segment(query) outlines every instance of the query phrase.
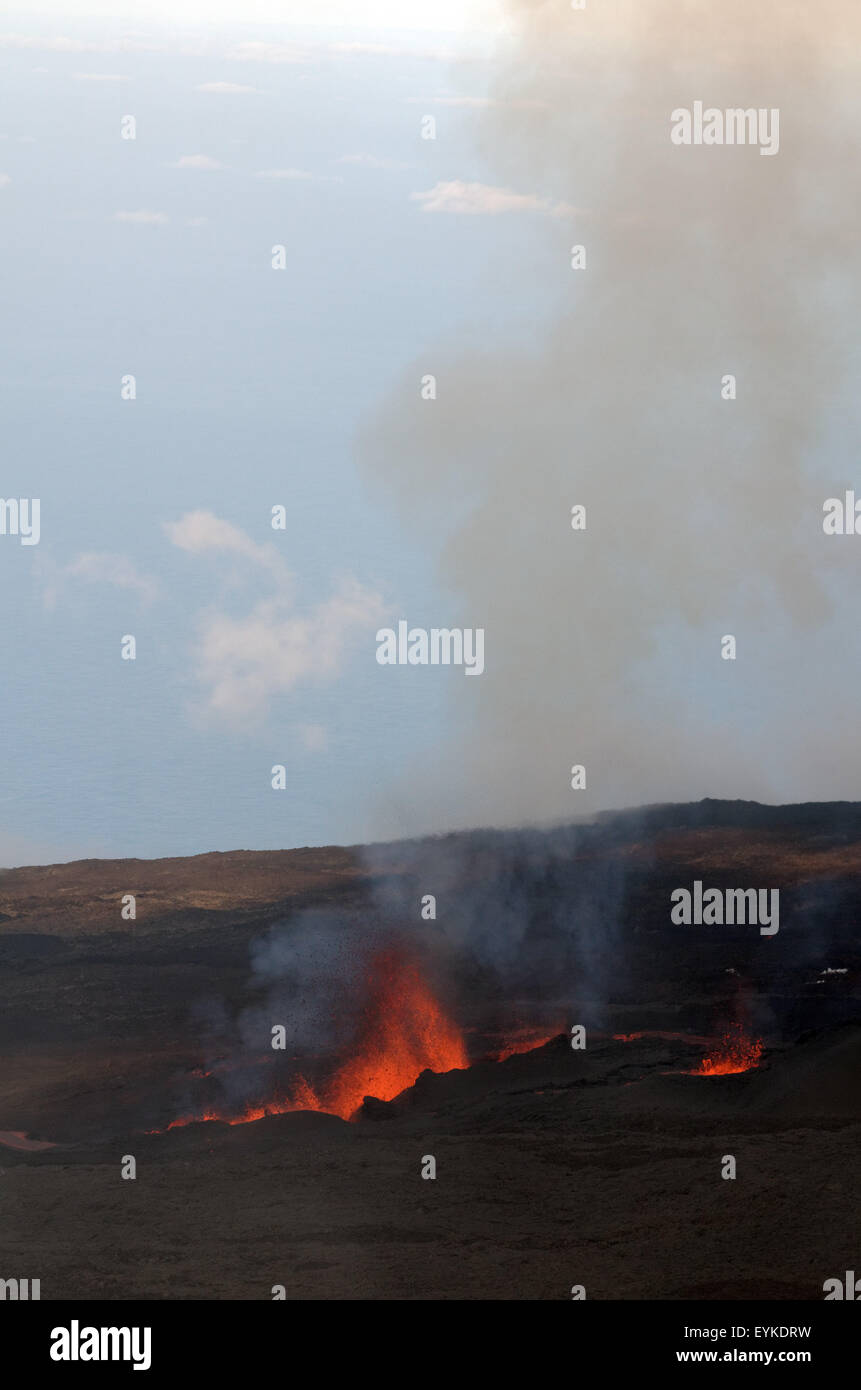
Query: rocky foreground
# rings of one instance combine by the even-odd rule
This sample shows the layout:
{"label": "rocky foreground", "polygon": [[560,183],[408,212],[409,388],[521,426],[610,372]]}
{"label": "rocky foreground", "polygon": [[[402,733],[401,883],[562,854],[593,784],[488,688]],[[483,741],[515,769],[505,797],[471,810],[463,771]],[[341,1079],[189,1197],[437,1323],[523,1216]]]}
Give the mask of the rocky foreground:
{"label": "rocky foreground", "polygon": [[[861,815],[857,807],[765,808],[742,803],[708,803],[624,815],[587,830],[459,836],[412,846],[207,855],[188,860],[95,862],[8,871],[0,875],[0,1157],[5,1274],[41,1279],[42,1298],[269,1298],[276,1284],[291,1298],[567,1298],[576,1283],[592,1298],[822,1298],[823,1282],[859,1265],[858,1184],[861,1148],[858,891],[861,881]],[[534,1050],[439,1075],[426,1072],[394,1101],[367,1100],[352,1121],[306,1110],[233,1125],[214,1121],[168,1128],[189,1098],[221,1085],[210,1055],[211,1014],[230,1020],[256,1004],[260,982],[250,965],[256,942],[317,912],[356,926],[410,913],[430,882],[440,884],[438,921],[510,922],[512,902],[531,904],[519,975],[490,970],[488,950],[461,933],[446,946],[447,1008],[462,1021],[477,1057],[501,1020],[560,1024],[564,1033]],[[781,889],[781,934],[769,940],[741,927],[709,933],[668,928],[668,894],[695,879],[741,888],[756,883]],[[712,1041],[737,1020],[764,1045],[756,1067],[732,1075],[697,1075]],[[570,1025],[586,1024],[586,1048],[570,1048]],[[136,920],[121,919],[121,899],[136,894]],[[728,1155],[735,1159],[736,1178],[721,1177]],[[433,1157],[437,1177],[421,1177]]]}

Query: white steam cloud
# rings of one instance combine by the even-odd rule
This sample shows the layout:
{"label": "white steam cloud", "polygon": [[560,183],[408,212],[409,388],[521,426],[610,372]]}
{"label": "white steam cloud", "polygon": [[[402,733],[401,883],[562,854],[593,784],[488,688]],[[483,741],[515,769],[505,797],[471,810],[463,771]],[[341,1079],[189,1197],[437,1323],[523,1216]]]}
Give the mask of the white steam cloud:
{"label": "white steam cloud", "polygon": [[[452,695],[455,735],[409,775],[421,798],[392,787],[403,830],[569,818],[613,805],[717,795],[782,800],[858,794],[847,747],[858,749],[852,698],[857,679],[844,642],[824,639],[835,610],[835,580],[855,577],[855,555],[822,535],[822,500],[853,483],[859,432],[847,387],[856,372],[859,270],[857,159],[860,10],[847,0],[798,7],[781,0],[623,0],[575,11],[563,0],[508,4],[514,49],[491,106],[474,117],[494,186],[527,190],[550,205],[588,208],[588,215],[533,220],[532,258],[518,272],[557,305],[552,321],[522,344],[505,345],[491,314],[485,352],[464,354],[455,340],[429,345],[365,431],[360,450],[368,473],[437,550],[442,582],[461,596],[462,623],[486,628],[487,672]],[[756,147],[680,146],[670,140],[672,111],[699,101],[718,109],[780,110],[780,150],[765,160]],[[437,400],[421,400],[417,382],[430,369],[438,378]],[[572,765],[587,766],[587,790],[571,791]],[[738,660],[721,660],[723,635],[738,639]],[[587,530],[571,530],[573,505],[587,507]],[[720,396],[725,374],[738,378],[738,399]],[[571,269],[571,247],[586,246],[586,269]],[[834,418],[840,421],[841,453],[828,446]],[[496,224],[487,219],[489,257]]]}

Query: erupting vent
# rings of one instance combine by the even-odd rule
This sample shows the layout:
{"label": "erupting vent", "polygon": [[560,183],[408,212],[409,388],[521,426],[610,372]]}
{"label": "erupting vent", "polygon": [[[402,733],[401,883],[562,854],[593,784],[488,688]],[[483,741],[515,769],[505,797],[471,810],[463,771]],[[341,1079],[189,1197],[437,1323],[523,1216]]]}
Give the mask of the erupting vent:
{"label": "erupting vent", "polygon": [[368,995],[354,1055],[339,1068],[318,1094],[302,1079],[293,1108],[323,1110],[350,1119],[368,1094],[388,1101],[413,1084],[424,1069],[440,1072],[466,1068],[469,1062],[461,1030],[446,1015],[421,975],[418,966],[395,950],[378,953],[371,963]]}
{"label": "erupting vent", "polygon": [[295,1080],[288,1095],[251,1105],[240,1116],[211,1111],[190,1114],[170,1122],[168,1130],[204,1120],[220,1120],[233,1125],[255,1121],[264,1117],[299,1110],[324,1111],[348,1120],[355,1115],[366,1095],[389,1101],[412,1085],[425,1068],[439,1073],[468,1067],[469,1061],[461,1031],[444,1011],[421,974],[418,965],[397,949],[379,951],[368,964],[364,1006],[352,1053],[317,1089],[302,1075]]}
{"label": "erupting vent", "polygon": [[697,1075],[720,1075],[744,1072],[756,1068],[760,1062],[763,1050],[762,1041],[752,1039],[746,1035],[740,1025],[735,1025],[726,1032],[717,1051],[705,1057],[699,1067],[690,1074]]}

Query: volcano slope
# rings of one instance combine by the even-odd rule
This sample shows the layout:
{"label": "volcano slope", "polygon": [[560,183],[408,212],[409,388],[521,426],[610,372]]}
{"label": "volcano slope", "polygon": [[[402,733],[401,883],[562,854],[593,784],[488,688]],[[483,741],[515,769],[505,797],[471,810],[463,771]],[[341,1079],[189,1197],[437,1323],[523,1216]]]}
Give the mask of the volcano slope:
{"label": "volcano slope", "polygon": [[[280,1284],[290,1299],[558,1299],[582,1284],[589,1299],[823,1298],[823,1281],[859,1266],[859,960],[855,906],[861,873],[861,812],[855,806],[770,808],[710,803],[617,816],[588,831],[463,836],[419,846],[202,856],[189,860],[98,862],[8,871],[0,877],[2,987],[0,1112],[4,1267],[41,1279],[42,1298],[269,1299]],[[507,898],[530,904],[523,969],[504,978],[461,936],[450,1010],[480,1038],[503,1018],[564,1018],[564,1033],[531,1051],[441,1074],[425,1072],[394,1100],[367,1099],[351,1121],[300,1110],[235,1125],[214,1121],[167,1128],[180,1112],[175,1078],[195,1074],[205,1062],[196,1000],[215,998],[228,1016],[248,1005],[253,989],[248,956],[263,933],[321,907],[369,922],[382,912],[379,879],[409,900],[445,854],[449,894],[479,912],[472,887],[504,882]],[[744,930],[682,935],[669,925],[668,892],[697,878],[715,884],[780,886],[781,933],[770,941]],[[738,1016],[742,1000],[745,1027],[765,1044],[757,1067],[725,1075],[697,1074],[717,1035]],[[622,881],[607,918],[556,946],[573,906],[572,885],[596,879]],[[136,892],[138,919],[118,926],[120,897]],[[571,1048],[570,1027],[585,1023],[586,1047]],[[136,1160],[136,1179],[122,1179],[130,1155]],[[737,1177],[721,1177],[732,1155]],[[595,970],[596,941],[608,943]]]}

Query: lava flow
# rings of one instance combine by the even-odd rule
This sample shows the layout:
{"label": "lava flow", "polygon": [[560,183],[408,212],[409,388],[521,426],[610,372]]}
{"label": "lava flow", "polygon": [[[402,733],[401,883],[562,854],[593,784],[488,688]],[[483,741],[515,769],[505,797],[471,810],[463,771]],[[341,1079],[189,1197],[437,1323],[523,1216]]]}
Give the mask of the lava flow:
{"label": "lava flow", "polygon": [[250,1105],[241,1115],[229,1115],[210,1110],[173,1120],[166,1128],[170,1129],[206,1120],[219,1120],[232,1125],[256,1121],[262,1117],[300,1110],[324,1111],[351,1120],[367,1095],[389,1101],[413,1084],[425,1068],[440,1073],[470,1065],[461,1031],[444,1011],[420,973],[417,964],[396,949],[378,951],[369,964],[366,999],[353,1052],[317,1090],[302,1076],[297,1078],[289,1095]]}
{"label": "lava flow", "polygon": [[548,1033],[543,1029],[531,1028],[522,1028],[505,1037],[502,1047],[488,1055],[488,1059],[497,1062],[501,1062],[512,1056],[522,1054],[537,1049],[554,1039],[563,1029],[557,1028],[554,1032]]}
{"label": "lava flow", "polygon": [[0,1131],[0,1144],[11,1149],[23,1151],[39,1151],[56,1147],[55,1143],[30,1139],[25,1131]]}
{"label": "lava flow", "polygon": [[722,1075],[740,1073],[756,1068],[761,1060],[763,1045],[761,1040],[749,1038],[738,1024],[727,1031],[716,1052],[705,1057],[698,1068],[694,1069],[690,1074],[704,1076]]}

